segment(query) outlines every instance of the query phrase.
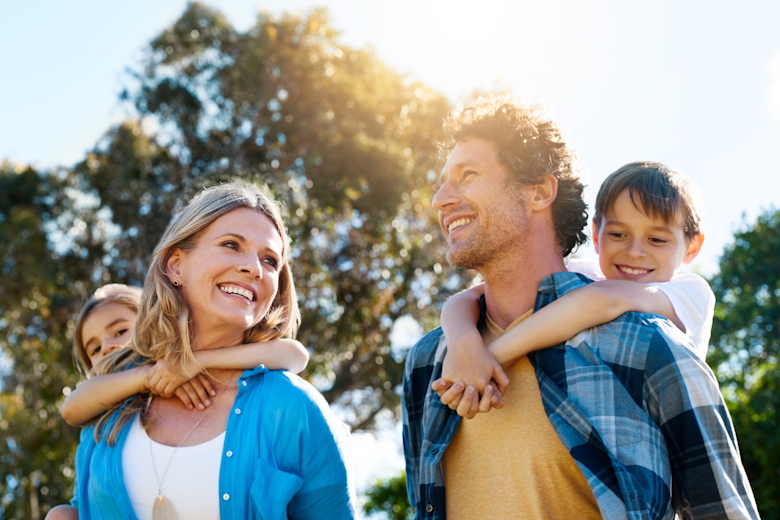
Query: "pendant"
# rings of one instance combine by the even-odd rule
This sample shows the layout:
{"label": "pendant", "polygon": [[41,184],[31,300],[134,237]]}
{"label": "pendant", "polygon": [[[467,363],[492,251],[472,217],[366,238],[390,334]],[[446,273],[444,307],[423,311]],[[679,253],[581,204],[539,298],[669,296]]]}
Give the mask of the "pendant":
{"label": "pendant", "polygon": [[175,509],[171,501],[160,494],[159,493],[157,499],[155,499],[152,512],[152,520],[176,520],[176,514]]}

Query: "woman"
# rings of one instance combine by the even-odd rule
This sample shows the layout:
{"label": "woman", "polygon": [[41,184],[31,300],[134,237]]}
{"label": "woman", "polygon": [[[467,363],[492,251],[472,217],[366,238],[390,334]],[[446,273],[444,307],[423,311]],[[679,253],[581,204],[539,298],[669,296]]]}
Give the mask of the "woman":
{"label": "woman", "polygon": [[[233,519],[256,518],[354,518],[354,505],[345,464],[346,431],[318,392],[301,379],[286,372],[269,371],[262,366],[253,370],[209,369],[216,391],[212,406],[204,412],[189,409],[178,399],[138,395],[106,413],[93,428],[85,429],[77,454],[77,485],[75,502],[81,518],[212,518]],[[278,205],[252,185],[229,184],[202,191],[170,224],[154,253],[145,284],[133,347],[102,364],[111,372],[163,359],[172,367],[196,363],[194,352],[294,335],[300,318],[288,263],[289,245]]]}

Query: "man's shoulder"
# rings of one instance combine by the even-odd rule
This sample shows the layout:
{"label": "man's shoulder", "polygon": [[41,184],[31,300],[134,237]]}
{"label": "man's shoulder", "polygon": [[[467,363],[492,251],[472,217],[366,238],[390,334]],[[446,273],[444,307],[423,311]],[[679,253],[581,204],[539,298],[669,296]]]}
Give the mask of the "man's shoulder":
{"label": "man's shoulder", "polygon": [[428,364],[434,359],[440,343],[443,338],[443,332],[441,327],[437,327],[426,334],[416,342],[414,346],[410,350],[407,356],[407,364],[412,363],[413,365]]}

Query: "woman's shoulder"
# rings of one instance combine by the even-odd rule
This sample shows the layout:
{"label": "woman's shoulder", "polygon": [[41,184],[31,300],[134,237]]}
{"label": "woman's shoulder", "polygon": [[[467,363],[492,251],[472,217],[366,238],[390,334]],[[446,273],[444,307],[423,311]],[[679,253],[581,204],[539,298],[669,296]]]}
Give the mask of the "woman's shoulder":
{"label": "woman's shoulder", "polygon": [[290,372],[279,370],[275,370],[262,373],[262,381],[257,381],[265,394],[267,399],[270,398],[271,402],[282,406],[287,409],[292,408],[308,408],[329,409],[328,403],[319,391],[312,385],[301,377]]}

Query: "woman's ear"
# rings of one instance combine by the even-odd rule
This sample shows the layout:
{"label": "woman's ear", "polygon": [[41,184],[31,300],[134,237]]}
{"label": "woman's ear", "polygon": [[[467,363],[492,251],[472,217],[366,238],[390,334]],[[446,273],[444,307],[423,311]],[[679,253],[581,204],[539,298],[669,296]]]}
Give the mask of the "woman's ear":
{"label": "woman's ear", "polygon": [[175,248],[170,255],[166,263],[166,272],[172,284],[182,276],[182,264],[184,253],[180,248]]}
{"label": "woman's ear", "polygon": [[550,174],[546,174],[542,179],[541,183],[528,186],[530,193],[526,200],[530,203],[532,209],[537,211],[546,209],[552,206],[557,196],[558,186],[558,181],[556,177]]}
{"label": "woman's ear", "polygon": [[704,233],[698,233],[691,238],[688,245],[687,250],[683,259],[683,264],[690,264],[696,257],[699,253],[703,244],[704,240]]}

